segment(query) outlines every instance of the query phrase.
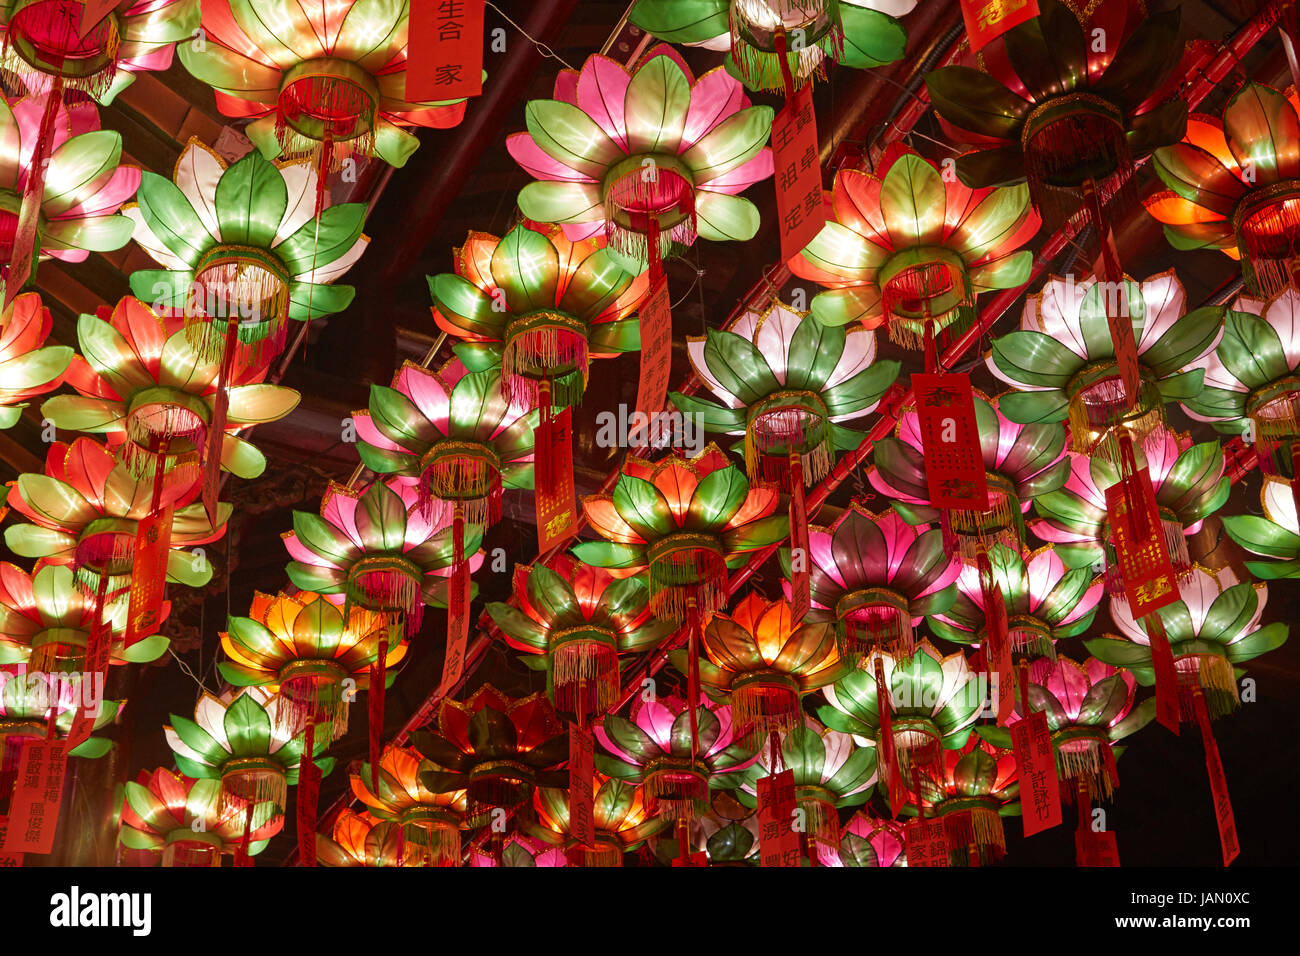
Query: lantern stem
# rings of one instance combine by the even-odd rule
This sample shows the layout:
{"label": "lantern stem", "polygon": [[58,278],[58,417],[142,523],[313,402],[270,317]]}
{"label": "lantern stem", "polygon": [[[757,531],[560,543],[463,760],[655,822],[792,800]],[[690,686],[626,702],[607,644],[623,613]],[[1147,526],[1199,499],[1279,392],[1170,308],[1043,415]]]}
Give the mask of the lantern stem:
{"label": "lantern stem", "polygon": [[789,65],[786,33],[783,26],[778,27],[774,35],[774,43],[776,54],[784,85],[786,102],[790,103],[796,93],[792,72]]}

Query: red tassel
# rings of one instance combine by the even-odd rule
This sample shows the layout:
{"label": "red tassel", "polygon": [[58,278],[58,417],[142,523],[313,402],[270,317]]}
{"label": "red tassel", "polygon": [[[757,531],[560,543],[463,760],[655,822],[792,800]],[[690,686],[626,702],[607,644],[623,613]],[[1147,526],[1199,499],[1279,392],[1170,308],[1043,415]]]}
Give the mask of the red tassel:
{"label": "red tassel", "polygon": [[11,303],[34,271],[34,255],[48,159],[50,155],[53,128],[58,112],[63,105],[63,75],[56,75],[47,98],[35,147],[28,169],[28,177],[21,204],[5,281],[5,306]]}
{"label": "red tassel", "polygon": [[[204,461],[202,496],[205,512],[211,526],[215,529],[217,525],[217,508],[220,485],[221,459],[229,406],[229,384],[237,348],[238,321],[233,317],[228,319],[217,385],[212,420],[208,427]],[[158,468],[160,472],[162,464],[160,460]]]}
{"label": "red tassel", "polygon": [[377,660],[371,665],[368,703],[369,731],[369,755],[371,771],[371,792],[378,793],[378,779],[380,764],[385,707],[386,659],[388,647],[388,639],[380,639]]}
{"label": "red tassel", "polygon": [[246,806],[243,832],[240,842],[237,847],[234,860],[234,867],[248,867],[253,866],[249,852],[251,826],[254,808],[254,801],[250,799]]}
{"label": "red tassel", "polygon": [[304,746],[300,763],[296,810],[299,854],[302,865],[312,867],[317,865],[315,836],[321,773],[313,760],[315,723],[309,717],[304,732]]}

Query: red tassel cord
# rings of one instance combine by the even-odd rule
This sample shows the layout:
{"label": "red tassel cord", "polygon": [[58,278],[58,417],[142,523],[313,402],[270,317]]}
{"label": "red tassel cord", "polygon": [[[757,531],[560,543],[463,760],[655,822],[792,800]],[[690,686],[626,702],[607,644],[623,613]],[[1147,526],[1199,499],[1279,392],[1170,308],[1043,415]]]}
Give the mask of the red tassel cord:
{"label": "red tassel cord", "polygon": [[249,852],[251,827],[254,809],[254,801],[250,798],[246,805],[242,837],[237,847],[233,864],[237,867],[246,867],[253,866]]}
{"label": "red tassel cord", "polygon": [[215,528],[217,523],[217,507],[220,484],[221,461],[229,404],[229,387],[238,341],[238,321],[232,316],[228,320],[217,384],[212,420],[208,428],[204,462],[204,472],[202,494],[205,511],[210,524]]}
{"label": "red tassel cord", "polygon": [[388,639],[380,639],[377,660],[371,665],[368,703],[369,713],[369,756],[371,771],[371,791],[378,794],[378,779],[382,749],[382,740],[385,710],[386,661],[388,646]]}
{"label": "red tassel cord", "polygon": [[315,838],[319,792],[319,770],[313,760],[315,740],[315,721],[309,716],[304,731],[304,743],[300,764],[296,806],[299,856],[303,866],[317,866]]}

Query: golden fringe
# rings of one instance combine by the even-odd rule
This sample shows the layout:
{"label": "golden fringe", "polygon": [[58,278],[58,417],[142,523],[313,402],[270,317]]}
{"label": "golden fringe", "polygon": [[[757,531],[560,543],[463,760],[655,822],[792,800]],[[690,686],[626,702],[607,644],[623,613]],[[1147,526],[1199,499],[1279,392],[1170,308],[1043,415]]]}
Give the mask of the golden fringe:
{"label": "golden fringe", "polygon": [[[1080,779],[1085,782],[1091,799],[1110,799],[1113,792],[1112,782],[1105,769],[1102,746],[1110,746],[1098,738],[1075,739],[1057,748],[1057,764],[1061,777],[1065,779]],[[1077,749],[1081,744],[1084,749]],[[1064,793],[1069,788],[1063,788]]]}
{"label": "golden fringe", "polygon": [[1236,711],[1240,706],[1240,697],[1231,662],[1227,658],[1217,654],[1195,654],[1176,658],[1176,664],[1182,720],[1194,722],[1193,688],[1200,687],[1210,719],[1216,719]]}
{"label": "golden fringe", "polygon": [[831,803],[815,798],[807,798],[799,802],[799,807],[806,812],[807,832],[809,838],[829,847],[838,848],[840,842],[839,819],[837,811]]}
{"label": "golden fringe", "polygon": [[802,714],[798,705],[798,693],[792,688],[764,684],[756,681],[733,688],[731,699],[733,719],[738,733],[760,740],[765,739],[775,732],[788,733],[800,726]]}
{"label": "golden fringe", "polygon": [[403,824],[403,867],[449,867],[459,865],[461,853],[460,830],[449,824],[438,824],[430,825],[428,820]]}
{"label": "golden fringe", "polygon": [[614,705],[618,694],[618,659],[616,651],[607,645],[592,641],[572,641],[561,646],[553,654],[553,678],[557,706],[565,712],[575,713],[579,696],[585,696],[590,706],[587,711],[589,716],[605,713]]}
{"label": "golden fringe", "polygon": [[164,844],[161,861],[161,866],[169,868],[208,868],[220,866],[221,851],[219,846],[195,840],[179,840]]}
{"label": "golden fringe", "polygon": [[[969,864],[969,851],[973,845],[979,853],[982,861],[995,860],[1005,854],[1005,833],[1001,817],[996,811],[982,807],[973,807],[969,809],[943,815],[945,832],[950,850],[950,859],[957,865]],[[985,850],[994,851],[986,855]]]}
{"label": "golden fringe", "polygon": [[[287,777],[282,770],[263,767],[243,770],[235,769],[223,772],[221,780],[222,814],[243,814],[250,801],[255,805],[270,801],[281,811],[287,806]],[[302,759],[312,759],[305,752]]]}
{"label": "golden fringe", "polygon": [[580,851],[580,866],[591,868],[599,868],[622,867],[622,854],[621,848],[599,841],[594,849],[581,846],[571,848]]}

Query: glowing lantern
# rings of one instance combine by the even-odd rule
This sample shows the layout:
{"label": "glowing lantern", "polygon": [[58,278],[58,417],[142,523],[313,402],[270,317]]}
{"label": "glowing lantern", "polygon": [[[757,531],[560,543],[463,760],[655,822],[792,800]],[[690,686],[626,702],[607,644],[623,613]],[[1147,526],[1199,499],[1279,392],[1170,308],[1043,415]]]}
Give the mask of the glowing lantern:
{"label": "glowing lantern", "polygon": [[[461,830],[468,809],[465,790],[436,793],[425,787],[420,778],[422,774],[440,769],[435,763],[422,758],[411,748],[384,747],[377,776],[368,762],[350,776],[352,792],[372,816],[401,826],[402,856],[404,866],[459,866],[461,857]],[[377,779],[378,788],[372,789],[368,782]]]}

